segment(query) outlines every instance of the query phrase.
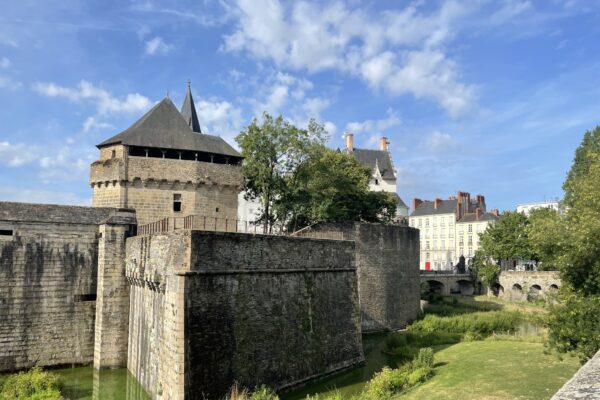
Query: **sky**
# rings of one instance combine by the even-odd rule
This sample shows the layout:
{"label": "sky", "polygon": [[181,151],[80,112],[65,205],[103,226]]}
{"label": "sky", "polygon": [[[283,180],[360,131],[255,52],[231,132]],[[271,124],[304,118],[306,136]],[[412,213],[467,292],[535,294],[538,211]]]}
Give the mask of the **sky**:
{"label": "sky", "polygon": [[587,0],[349,1],[201,0],[114,0],[92,1],[60,0],[3,0],[0,15],[0,200],[90,205],[89,165],[99,157],[95,145],[129,127],[157,102],[167,95],[180,107],[189,78],[203,132],[219,135],[233,145],[235,136],[264,111],[284,117],[302,128],[313,117],[328,128],[330,148],[344,147],[344,132],[353,132],[356,148],[377,148],[380,136],[387,136],[397,173],[399,194],[410,207],[413,198],[446,198],[460,190],[485,195],[488,208],[514,209],[517,204],[562,197],[561,186],[584,132],[600,124],[600,0]]}

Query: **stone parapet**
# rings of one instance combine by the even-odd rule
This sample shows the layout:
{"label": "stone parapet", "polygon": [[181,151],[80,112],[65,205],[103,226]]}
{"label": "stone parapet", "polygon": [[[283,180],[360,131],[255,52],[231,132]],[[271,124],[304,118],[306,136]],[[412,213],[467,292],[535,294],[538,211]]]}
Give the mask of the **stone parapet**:
{"label": "stone parapet", "polygon": [[557,393],[553,396],[551,400],[589,400],[600,399],[600,351],[579,370],[575,374]]}

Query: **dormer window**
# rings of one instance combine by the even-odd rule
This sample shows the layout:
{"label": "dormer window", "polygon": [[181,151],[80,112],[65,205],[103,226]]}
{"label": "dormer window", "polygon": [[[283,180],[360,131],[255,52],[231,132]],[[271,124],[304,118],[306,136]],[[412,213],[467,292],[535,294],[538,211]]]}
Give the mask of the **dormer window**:
{"label": "dormer window", "polygon": [[379,180],[377,179],[375,179],[375,185],[379,185]]}

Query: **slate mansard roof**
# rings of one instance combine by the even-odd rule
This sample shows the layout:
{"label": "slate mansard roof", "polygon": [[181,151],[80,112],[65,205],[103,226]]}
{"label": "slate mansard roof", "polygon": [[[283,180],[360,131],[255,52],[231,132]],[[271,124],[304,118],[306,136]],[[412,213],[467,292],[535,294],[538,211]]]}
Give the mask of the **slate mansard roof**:
{"label": "slate mansard roof", "polygon": [[183,110],[190,115],[188,122],[169,98],[165,98],[157,104],[129,128],[97,145],[98,148],[118,144],[132,146],[178,150],[185,150],[217,154],[234,157],[242,157],[238,152],[220,137],[194,132],[194,129],[200,130],[195,112],[186,111],[186,102],[189,109],[193,104],[191,97],[186,99]]}
{"label": "slate mansard roof", "polygon": [[416,209],[411,213],[411,216],[418,216],[431,215],[444,214],[455,213],[457,208],[457,199],[451,200],[440,200],[437,210],[434,206],[434,201],[425,201],[418,205]]}
{"label": "slate mansard roof", "polygon": [[396,178],[393,167],[389,152],[380,150],[363,149],[355,148],[349,153],[355,156],[355,157],[360,163],[373,169],[377,166],[384,180],[395,180]]}

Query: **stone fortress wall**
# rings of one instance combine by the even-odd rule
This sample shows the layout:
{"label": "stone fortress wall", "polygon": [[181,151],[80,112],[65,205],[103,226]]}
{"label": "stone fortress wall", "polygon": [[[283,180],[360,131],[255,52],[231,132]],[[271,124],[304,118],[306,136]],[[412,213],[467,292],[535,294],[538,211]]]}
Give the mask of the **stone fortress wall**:
{"label": "stone fortress wall", "polygon": [[419,237],[418,230],[404,226],[363,223],[321,223],[301,230],[295,234],[304,237],[317,237],[324,236],[337,237],[355,242],[359,299],[361,311],[361,326],[363,332],[372,332],[386,330],[395,330],[403,328],[411,321],[417,318],[420,313]]}
{"label": "stone fortress wall", "polygon": [[193,231],[187,230],[129,239],[127,243],[127,277],[132,283],[128,367],[152,396],[167,399],[190,398],[220,398],[235,381],[249,388],[263,383],[275,388],[281,388],[353,365],[363,360],[353,242],[275,236]]}
{"label": "stone fortress wall", "polygon": [[[95,317],[97,304],[98,262],[114,262],[99,246],[109,250],[115,243],[109,238],[100,238],[100,226],[119,212],[115,209],[65,206],[54,206],[18,203],[0,202],[0,371],[11,371],[32,367],[36,365],[47,366],[92,363],[94,356]],[[126,224],[131,224],[132,213],[130,215]]]}
{"label": "stone fortress wall", "polygon": [[[132,208],[136,210],[139,224],[146,224],[167,217],[194,215],[232,219],[237,219],[237,197],[241,187],[242,179],[240,166],[205,162],[132,156],[128,155],[125,146],[118,145],[100,149],[100,159],[91,165],[90,181],[93,191],[93,207],[111,207]],[[181,195],[182,208],[180,212],[173,212],[173,197],[175,193]]]}

